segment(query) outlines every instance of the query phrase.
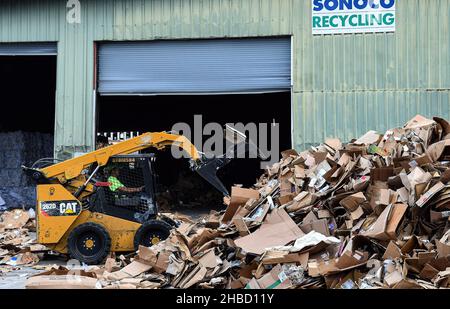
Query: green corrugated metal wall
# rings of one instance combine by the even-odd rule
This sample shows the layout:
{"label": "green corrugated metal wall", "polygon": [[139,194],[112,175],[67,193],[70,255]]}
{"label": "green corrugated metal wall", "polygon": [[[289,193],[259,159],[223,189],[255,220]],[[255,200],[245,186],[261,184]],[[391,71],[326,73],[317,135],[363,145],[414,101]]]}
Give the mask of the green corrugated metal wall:
{"label": "green corrugated metal wall", "polygon": [[297,147],[307,146],[328,137],[337,136],[347,141],[371,129],[375,129],[383,132],[389,128],[401,125],[418,113],[429,116],[438,115],[450,118],[450,0],[397,0],[397,25],[395,34],[370,34],[323,36],[312,36],[310,24],[311,16],[310,1],[296,1],[295,11],[304,10],[299,22],[294,23],[295,43],[295,93],[294,97],[296,130],[295,139]]}
{"label": "green corrugated metal wall", "polygon": [[94,41],[109,40],[143,40],[162,39],[293,35],[294,82],[293,105],[295,146],[300,149],[321,141],[326,137],[337,136],[345,140],[355,137],[370,129],[384,130],[402,124],[417,113],[429,116],[437,114],[450,119],[450,0],[397,0],[397,30],[395,34],[368,34],[325,36],[311,36],[311,0],[81,0],[82,16],[81,24],[67,24],[66,17],[66,0],[31,0],[23,1],[3,0],[0,4],[0,42],[39,41],[58,41],[58,63],[56,125],[56,149],[59,155],[76,151],[88,151],[93,145],[93,92]]}

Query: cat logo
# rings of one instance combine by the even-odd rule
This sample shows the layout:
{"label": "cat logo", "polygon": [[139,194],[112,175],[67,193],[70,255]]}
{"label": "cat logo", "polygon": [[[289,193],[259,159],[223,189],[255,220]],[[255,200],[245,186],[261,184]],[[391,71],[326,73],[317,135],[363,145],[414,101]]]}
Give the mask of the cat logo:
{"label": "cat logo", "polygon": [[62,214],[68,214],[68,215],[77,213],[77,209],[78,203],[76,202],[61,202],[59,205],[61,215]]}

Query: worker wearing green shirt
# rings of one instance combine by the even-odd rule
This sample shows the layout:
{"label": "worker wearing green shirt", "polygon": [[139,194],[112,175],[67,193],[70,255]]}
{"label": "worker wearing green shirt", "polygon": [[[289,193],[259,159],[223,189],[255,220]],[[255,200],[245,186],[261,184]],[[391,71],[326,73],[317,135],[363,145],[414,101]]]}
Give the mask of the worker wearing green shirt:
{"label": "worker wearing green shirt", "polygon": [[121,183],[121,182],[118,178],[120,174],[120,171],[118,167],[114,167],[111,171],[111,175],[108,179],[109,185],[109,189],[113,192],[117,192],[117,191],[121,192],[130,193],[135,193],[142,192],[144,188],[144,186],[143,186],[136,188],[131,188],[127,187]]}

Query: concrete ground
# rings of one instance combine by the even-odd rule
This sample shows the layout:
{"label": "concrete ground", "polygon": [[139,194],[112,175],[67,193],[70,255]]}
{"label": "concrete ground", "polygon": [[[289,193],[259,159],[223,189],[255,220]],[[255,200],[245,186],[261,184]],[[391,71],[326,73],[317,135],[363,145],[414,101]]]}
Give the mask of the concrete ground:
{"label": "concrete ground", "polygon": [[[0,276],[0,289],[25,289],[25,286],[27,278],[38,273],[43,272],[43,270],[39,270],[31,267],[17,267],[20,269],[11,271]],[[66,263],[60,260],[45,260],[38,263],[39,266],[54,265],[54,264],[59,265],[65,265]]]}

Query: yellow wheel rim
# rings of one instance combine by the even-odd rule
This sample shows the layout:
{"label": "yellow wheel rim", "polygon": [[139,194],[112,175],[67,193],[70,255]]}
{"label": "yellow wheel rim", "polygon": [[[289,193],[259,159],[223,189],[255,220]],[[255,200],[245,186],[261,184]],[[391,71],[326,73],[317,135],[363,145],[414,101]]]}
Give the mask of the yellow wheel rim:
{"label": "yellow wheel rim", "polygon": [[155,245],[159,243],[160,242],[160,238],[156,236],[153,236],[151,240],[152,245]]}
{"label": "yellow wheel rim", "polygon": [[89,249],[93,248],[95,243],[94,242],[92,239],[89,239],[85,241],[85,247]]}

